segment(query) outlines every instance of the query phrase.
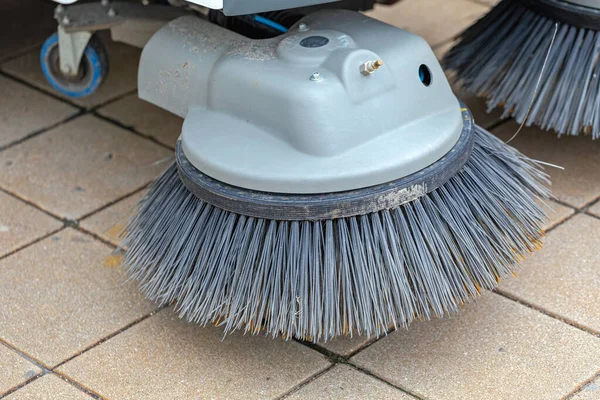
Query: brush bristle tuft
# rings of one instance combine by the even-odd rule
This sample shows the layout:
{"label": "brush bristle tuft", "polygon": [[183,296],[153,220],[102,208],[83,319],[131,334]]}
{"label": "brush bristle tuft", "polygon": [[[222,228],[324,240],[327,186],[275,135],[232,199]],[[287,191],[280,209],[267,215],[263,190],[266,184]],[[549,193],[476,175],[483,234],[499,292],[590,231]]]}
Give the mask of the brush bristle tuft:
{"label": "brush bristle tuft", "polygon": [[141,200],[139,212],[126,227],[124,265],[133,279],[138,280],[149,298],[163,304],[175,303],[181,318],[201,324],[217,323],[229,331],[240,329],[253,334],[263,333],[321,342],[344,334],[383,335],[391,328],[407,327],[413,320],[440,317],[479,295],[481,290],[496,288],[499,279],[512,274],[518,260],[538,247],[545,215],[537,200],[548,196],[545,176],[534,163],[477,126],[474,150],[463,170],[445,184],[422,198],[398,208],[355,217],[321,221],[278,221],[247,217],[219,209],[200,200],[188,192],[178,177],[176,166],[172,165],[155,183],[146,197]]}

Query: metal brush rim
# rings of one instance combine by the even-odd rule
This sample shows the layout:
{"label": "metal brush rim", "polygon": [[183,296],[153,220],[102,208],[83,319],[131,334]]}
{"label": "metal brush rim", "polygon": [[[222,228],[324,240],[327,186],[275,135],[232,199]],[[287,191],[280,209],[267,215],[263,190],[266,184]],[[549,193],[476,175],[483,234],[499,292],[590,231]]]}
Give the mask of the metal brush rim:
{"label": "metal brush rim", "polygon": [[563,0],[518,0],[518,2],[527,8],[539,14],[554,20],[581,28],[596,30],[600,30],[600,8],[592,7],[577,3],[577,0],[570,2]]}
{"label": "metal brush rim", "polygon": [[455,146],[443,157],[424,169],[408,176],[383,184],[349,191],[318,194],[290,194],[262,192],[236,187],[216,180],[202,173],[191,164],[184,155],[180,140],[176,146],[176,162],[180,179],[189,191],[198,198],[203,201],[224,210],[251,217],[285,221],[328,220],[367,214],[387,209],[392,209],[415,200],[438,188],[458,173],[470,157],[474,142],[474,125],[472,115],[466,106],[461,102],[463,121],[463,130]]}

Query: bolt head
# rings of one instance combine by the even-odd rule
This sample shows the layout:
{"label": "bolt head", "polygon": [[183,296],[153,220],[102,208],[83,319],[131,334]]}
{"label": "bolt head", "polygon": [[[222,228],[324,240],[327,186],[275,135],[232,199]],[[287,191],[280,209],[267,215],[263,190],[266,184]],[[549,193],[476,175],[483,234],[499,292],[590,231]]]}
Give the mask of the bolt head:
{"label": "bolt head", "polygon": [[69,20],[68,16],[64,16],[61,21],[61,22],[63,25],[67,25],[70,24],[70,18]]}
{"label": "bolt head", "polygon": [[304,23],[300,23],[298,26],[298,30],[301,31],[306,31],[308,30],[308,26]]}
{"label": "bolt head", "polygon": [[116,11],[112,8],[109,8],[107,12],[107,14],[109,17],[113,17],[117,15]]}
{"label": "bolt head", "polygon": [[311,75],[310,80],[313,81],[319,81],[323,79],[322,75],[318,72],[315,72]]}

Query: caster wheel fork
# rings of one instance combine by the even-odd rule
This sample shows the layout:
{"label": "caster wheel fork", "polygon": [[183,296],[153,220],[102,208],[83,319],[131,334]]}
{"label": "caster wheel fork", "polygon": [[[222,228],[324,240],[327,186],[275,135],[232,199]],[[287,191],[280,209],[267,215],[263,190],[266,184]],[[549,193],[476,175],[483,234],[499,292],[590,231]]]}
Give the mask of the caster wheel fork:
{"label": "caster wheel fork", "polygon": [[45,77],[51,86],[62,94],[72,98],[79,98],[88,96],[92,94],[98,89],[105,79],[108,73],[108,59],[106,50],[104,46],[97,36],[91,35],[78,64],[78,68],[73,72],[65,73],[61,67],[59,45],[63,45],[59,38],[60,33],[55,33],[46,40],[42,47],[40,55],[41,68]]}

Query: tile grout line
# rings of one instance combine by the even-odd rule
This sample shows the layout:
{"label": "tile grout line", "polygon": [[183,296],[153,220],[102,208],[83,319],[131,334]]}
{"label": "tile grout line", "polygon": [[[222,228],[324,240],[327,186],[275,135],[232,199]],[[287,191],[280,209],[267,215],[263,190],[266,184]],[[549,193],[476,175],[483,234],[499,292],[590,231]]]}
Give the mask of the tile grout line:
{"label": "tile grout line", "polygon": [[[419,396],[406,389],[396,385],[386,380],[371,372],[356,365],[349,359],[361,351],[372,345],[381,339],[380,337],[362,347],[347,357],[342,356],[314,343],[293,339],[297,342],[311,349],[320,353],[335,365],[341,364],[350,366],[361,372],[386,384],[396,389],[417,399],[422,400]],[[393,327],[387,333],[394,332]]]}
{"label": "tile grout line", "polygon": [[124,195],[121,196],[103,205],[96,209],[86,213],[77,218],[77,221],[82,221],[95,215],[115,205],[120,202],[125,200],[145,190],[151,185],[154,180],[145,184]]}
{"label": "tile grout line", "polygon": [[130,90],[116,96],[112,98],[106,100],[93,106],[87,107],[82,107],[90,111],[94,112],[99,109],[109,105],[120,100],[121,100],[126,97],[137,93],[138,89],[136,84],[136,88]]}
{"label": "tile grout line", "polygon": [[7,189],[0,187],[0,192],[10,196],[34,208],[48,216],[53,218],[59,221],[64,223],[68,219],[60,217],[60,216],[49,211],[41,207],[29,200],[16,193],[14,193]]}
{"label": "tile grout line", "polygon": [[545,235],[541,237],[543,238],[548,236],[547,235],[559,227],[563,225],[572,219],[578,214],[577,210],[573,210],[576,211],[572,214],[566,217],[562,220],[556,223],[544,231]]}
{"label": "tile grout line", "polygon": [[400,386],[394,384],[390,382],[370,371],[357,365],[356,365],[349,361],[347,364],[348,365],[368,376],[369,376],[398,390],[418,400],[424,400],[424,398],[409,390]]}
{"label": "tile grout line", "polygon": [[581,213],[594,218],[599,219],[600,219],[600,215],[592,214],[594,213],[589,212],[589,209],[597,205],[600,205],[600,195],[598,198],[590,202],[584,206],[580,209]]}
{"label": "tile grout line", "polygon": [[595,205],[600,202],[600,196],[598,196],[586,202],[586,203],[579,207],[570,204],[562,200],[556,198],[551,200],[561,205],[579,212],[582,213],[586,212],[587,209]]}
{"label": "tile grout line", "polygon": [[592,383],[598,378],[600,378],[600,371],[598,371],[598,372],[588,379],[579,384],[579,386],[577,387],[571,392],[562,398],[562,400],[569,400],[574,398],[574,396],[583,391],[584,388],[591,383]]}
{"label": "tile grout line", "polygon": [[4,255],[0,256],[0,260],[5,258],[38,242],[49,237],[66,228],[71,228],[81,233],[88,235],[114,249],[118,248],[118,246],[94,232],[82,227],[80,224],[84,219],[94,215],[127,198],[134,195],[147,188],[152,183],[149,182],[127,194],[120,197],[102,206],[101,207],[73,220],[56,215],[42,208],[36,204],[24,198],[17,194],[0,187],[0,193],[4,193],[18,200],[23,202],[41,212],[55,219],[64,225],[52,232],[34,240]]}
{"label": "tile grout line", "polygon": [[168,308],[168,305],[164,305],[157,308],[149,313],[142,316],[115,331],[100,339],[94,343],[81,350],[65,359],[52,367],[48,369],[54,373],[59,368],[76,358],[82,355],[124,332],[147,319],[153,316],[164,309]]}
{"label": "tile grout line", "polygon": [[277,400],[282,400],[287,398],[293,394],[297,392],[314,381],[318,379],[334,368],[338,363],[331,363],[329,366],[318,372],[312,375],[286,392],[279,396],[274,398]]}
{"label": "tile grout line", "polygon": [[151,136],[138,131],[131,126],[129,126],[117,120],[99,113],[95,110],[91,110],[90,113],[96,117],[102,120],[134,134],[163,148],[171,151],[175,151],[175,148],[167,145],[157,140]]}
{"label": "tile grout line", "polygon": [[585,333],[593,336],[600,339],[600,332],[595,331],[567,318],[562,317],[560,315],[544,309],[529,302],[517,296],[511,294],[507,292],[502,289],[496,288],[491,292],[533,310],[545,315],[549,317],[572,327]]}
{"label": "tile grout line", "polygon": [[49,233],[39,237],[3,255],[0,255],[0,260],[2,260],[11,256],[36,244],[58,233],[64,229],[66,229],[65,228],[64,224],[63,226]]}
{"label": "tile grout line", "polygon": [[3,69],[0,69],[0,76],[3,76],[21,84],[40,93],[42,93],[56,100],[81,110],[87,109],[78,105],[72,102],[67,99],[63,98],[48,90],[35,85]]}
{"label": "tile grout line", "polygon": [[98,393],[76,381],[61,373],[57,371],[51,371],[50,373],[53,375],[66,382],[80,391],[85,393],[91,397],[97,400],[105,400],[106,398]]}
{"label": "tile grout line", "polygon": [[39,368],[44,372],[50,372],[51,368],[47,365],[41,361],[19,349],[14,345],[2,338],[0,338],[0,345],[2,345],[18,354],[21,357],[25,359],[29,362],[35,365]]}
{"label": "tile grout line", "polygon": [[42,371],[42,372],[11,388],[4,392],[0,393],[0,399],[3,399],[12,394],[40,378],[46,375],[50,374],[50,371],[46,372]]}
{"label": "tile grout line", "polygon": [[2,59],[0,59],[0,71],[2,71],[1,65],[8,63],[24,56],[30,53],[35,51],[37,52],[41,51],[41,47],[43,46],[44,40],[31,45],[27,46],[23,49],[14,51],[14,52]]}
{"label": "tile grout line", "polygon": [[86,106],[75,103],[68,98],[61,97],[51,90],[45,88],[34,84],[12,73],[0,68],[0,76],[3,76],[8,79],[12,80],[40,93],[41,93],[63,103],[84,111],[94,111],[130,95],[137,93],[137,87],[99,103],[91,106]]}
{"label": "tile grout line", "polygon": [[[481,126],[488,131],[493,134],[493,130],[497,129],[513,120],[510,119],[512,118],[506,118],[504,119],[500,119],[496,121],[492,122],[491,122],[485,126]],[[498,137],[495,135],[494,135],[494,136]]]}
{"label": "tile grout line", "polygon": [[68,226],[68,227],[80,233],[90,237],[93,239],[98,241],[110,248],[112,249],[112,253],[110,254],[114,254],[119,248],[119,246],[102,237],[97,234],[82,227],[78,224],[74,224],[70,226]]}
{"label": "tile grout line", "polygon": [[563,207],[566,207],[575,212],[562,220],[553,225],[544,232],[547,234],[568,222],[576,216],[581,215],[587,216],[592,218],[600,220],[600,216],[595,215],[587,212],[587,210],[590,206],[594,205],[598,199],[593,200],[592,202],[588,203],[580,208],[578,208],[567,203],[565,203],[556,199],[550,199]]}
{"label": "tile grout line", "polygon": [[0,260],[4,259],[41,241],[67,228],[73,229],[92,238],[101,242],[114,250],[118,247],[118,246],[95,233],[80,226],[80,220],[71,220],[66,218],[62,218],[47,211],[33,203],[21,198],[17,195],[7,191],[0,187],[0,191],[15,198],[16,199],[25,203],[39,211],[40,211],[55,219],[63,224],[61,227],[30,242],[15,249],[4,255],[0,256]]}
{"label": "tile grout line", "polygon": [[29,140],[55,129],[76,119],[84,116],[89,114],[89,112],[85,110],[79,110],[79,111],[63,120],[49,126],[32,132],[25,135],[25,136],[18,139],[0,147],[0,152],[17,146]]}

